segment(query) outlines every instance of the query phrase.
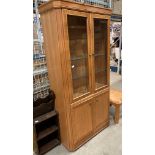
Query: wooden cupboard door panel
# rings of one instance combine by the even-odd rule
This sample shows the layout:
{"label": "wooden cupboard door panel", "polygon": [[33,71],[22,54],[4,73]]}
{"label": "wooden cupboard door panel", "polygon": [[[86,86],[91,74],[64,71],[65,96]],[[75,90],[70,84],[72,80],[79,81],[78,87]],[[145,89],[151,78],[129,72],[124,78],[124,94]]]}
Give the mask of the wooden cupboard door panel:
{"label": "wooden cupboard door panel", "polygon": [[86,101],[86,102],[81,104],[81,105],[78,106],[73,108],[72,111],[72,123],[73,127],[72,125],[73,137],[73,141],[75,145],[87,138],[92,132],[93,131],[92,122],[92,111],[91,107],[92,101]]}
{"label": "wooden cupboard door panel", "polygon": [[98,130],[98,129],[103,127],[106,122],[108,121],[109,115],[109,92],[110,91],[106,92],[105,93],[100,95],[95,98],[95,101],[93,105],[93,120],[94,120],[93,122],[94,130]]}

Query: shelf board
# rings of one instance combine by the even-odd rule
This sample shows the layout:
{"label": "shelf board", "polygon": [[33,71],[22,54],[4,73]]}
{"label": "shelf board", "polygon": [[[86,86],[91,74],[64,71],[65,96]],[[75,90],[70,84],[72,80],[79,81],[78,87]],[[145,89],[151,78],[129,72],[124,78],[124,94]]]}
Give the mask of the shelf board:
{"label": "shelf board", "polygon": [[106,72],[108,70],[104,69],[97,69],[99,70],[95,70],[95,74],[102,72]]}
{"label": "shelf board", "polygon": [[35,63],[34,62],[33,67],[44,65],[46,65],[46,62],[41,62],[43,63]]}
{"label": "shelf board", "polygon": [[42,69],[34,70],[33,72],[33,76],[38,76],[36,75],[44,74],[48,73],[48,72],[47,68],[40,68]]}
{"label": "shelf board", "polygon": [[88,76],[80,76],[72,78],[74,80],[81,79],[82,78],[86,79],[84,78],[88,78]]}
{"label": "shelf board", "polygon": [[103,53],[98,53],[94,54],[94,56],[105,56],[105,54]]}
{"label": "shelf board", "polygon": [[[87,59],[89,57],[85,56],[82,56],[80,57],[81,56],[77,57],[71,58],[71,61],[79,60],[83,59]],[[105,54],[103,53],[98,53],[94,54],[94,56],[105,56]]]}
{"label": "shelf board", "polygon": [[[42,59],[40,58],[44,58],[47,57],[43,54],[33,54],[33,60]],[[38,53],[39,53],[39,52],[38,51]]]}
{"label": "shelf board", "polygon": [[46,85],[44,85],[40,87],[38,87],[34,89],[33,90],[33,94],[38,94],[36,93],[42,92],[49,89],[50,85],[48,84]]}
{"label": "shelf board", "polygon": [[88,27],[84,26],[79,26],[81,25],[77,26],[70,26],[67,28],[72,29],[86,29]]}
{"label": "shelf board", "polygon": [[80,56],[82,57],[77,57],[71,58],[71,61],[79,60],[89,58],[86,56]]}
{"label": "shelf board", "polygon": [[41,155],[47,152],[59,144],[60,144],[60,141],[57,139],[55,139],[51,141],[42,146],[41,146],[39,150],[40,150],[39,154]]}
{"label": "shelf board", "polygon": [[72,42],[78,41],[81,40],[82,41],[83,39],[86,43],[87,42],[87,38],[85,37],[83,38],[70,38],[69,41]]}
{"label": "shelf board", "polygon": [[34,120],[34,124],[38,124],[56,115],[57,114],[56,111],[52,111],[50,112],[35,118]]}
{"label": "shelf board", "polygon": [[43,43],[43,41],[38,39],[33,39],[33,42],[40,42],[37,44],[42,43]]}
{"label": "shelf board", "polygon": [[49,127],[44,130],[39,132],[37,138],[38,141],[52,133],[58,130],[58,127],[56,125],[52,125],[54,126]]}

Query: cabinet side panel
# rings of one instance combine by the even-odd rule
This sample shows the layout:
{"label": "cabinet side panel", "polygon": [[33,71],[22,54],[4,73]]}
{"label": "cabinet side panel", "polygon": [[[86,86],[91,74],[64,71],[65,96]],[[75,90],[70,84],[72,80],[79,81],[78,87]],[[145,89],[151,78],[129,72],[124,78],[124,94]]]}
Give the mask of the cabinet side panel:
{"label": "cabinet side panel", "polygon": [[67,123],[65,101],[64,95],[63,80],[62,70],[63,68],[61,67],[60,50],[59,52],[60,48],[58,42],[58,32],[56,15],[56,11],[55,10],[51,10],[43,14],[41,14],[41,21],[43,29],[44,41],[45,50],[47,62],[48,72],[50,82],[50,86],[53,91],[54,89],[54,91],[56,95],[56,99],[55,103],[56,109],[59,113],[60,131],[61,137],[61,141],[67,148],[68,146],[68,134]]}
{"label": "cabinet side panel", "polygon": [[110,84],[110,19],[108,19],[107,26],[107,81],[109,87]]}
{"label": "cabinet side panel", "polygon": [[63,17],[65,16],[62,9],[57,9],[55,10],[56,14],[56,24],[57,28],[58,42],[60,56],[62,72],[63,80],[62,80],[64,92],[64,107],[66,112],[65,115],[65,120],[67,124],[67,128],[64,130],[67,130],[68,145],[66,147],[70,150],[71,150],[72,144],[72,139],[71,122],[71,110],[70,106],[71,100],[71,93],[70,95],[71,89],[69,80],[70,74],[69,70],[70,68],[69,57],[68,53],[66,49],[67,44],[66,41],[68,39],[66,35],[67,25],[65,24],[66,20],[67,19]]}

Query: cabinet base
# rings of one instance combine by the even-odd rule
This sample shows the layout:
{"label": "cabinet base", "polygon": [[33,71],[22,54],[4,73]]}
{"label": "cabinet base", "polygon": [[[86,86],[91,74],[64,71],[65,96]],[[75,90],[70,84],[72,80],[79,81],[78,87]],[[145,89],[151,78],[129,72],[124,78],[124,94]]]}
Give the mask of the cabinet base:
{"label": "cabinet base", "polygon": [[68,151],[73,152],[80,148],[82,146],[94,137],[98,134],[103,130],[109,126],[109,120],[106,122],[105,123],[102,127],[103,128],[101,128],[95,132],[90,136],[88,136],[90,137],[84,140],[81,140],[80,144],[76,146],[72,147],[74,148],[69,148],[64,144],[62,142],[63,145]]}

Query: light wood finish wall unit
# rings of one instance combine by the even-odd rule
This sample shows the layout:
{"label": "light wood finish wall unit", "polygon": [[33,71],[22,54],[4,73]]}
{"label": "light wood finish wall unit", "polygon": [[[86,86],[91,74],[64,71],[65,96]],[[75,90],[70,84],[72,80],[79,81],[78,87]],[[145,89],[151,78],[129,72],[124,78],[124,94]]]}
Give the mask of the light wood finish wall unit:
{"label": "light wood finish wall unit", "polygon": [[61,141],[68,150],[73,151],[75,150],[103,129],[108,126],[109,122],[108,111],[109,113],[109,72],[110,68],[109,64],[110,34],[110,20],[111,10],[93,6],[69,1],[53,0],[39,7],[41,17],[41,21],[43,29],[45,50],[46,51],[48,71],[51,89],[56,93],[56,109],[59,113]]}

